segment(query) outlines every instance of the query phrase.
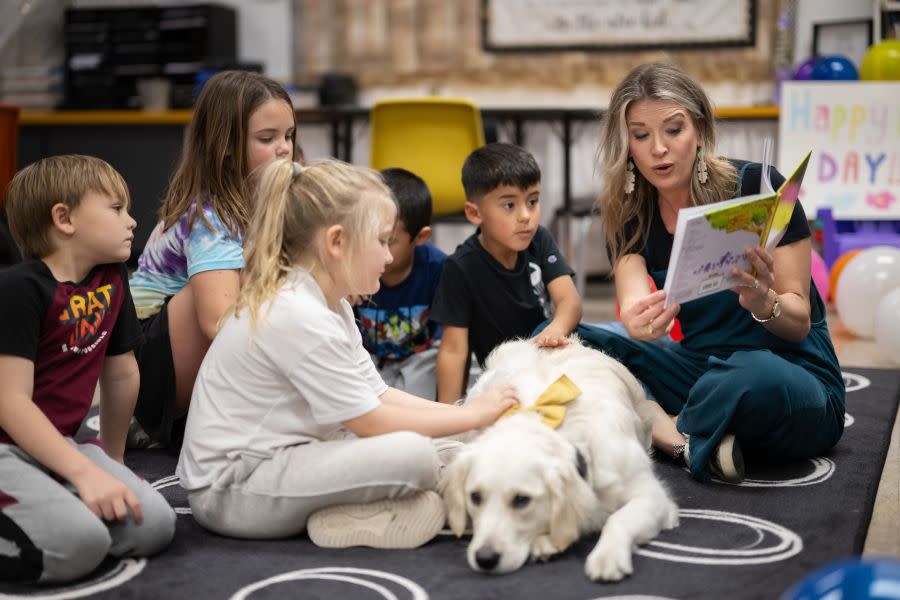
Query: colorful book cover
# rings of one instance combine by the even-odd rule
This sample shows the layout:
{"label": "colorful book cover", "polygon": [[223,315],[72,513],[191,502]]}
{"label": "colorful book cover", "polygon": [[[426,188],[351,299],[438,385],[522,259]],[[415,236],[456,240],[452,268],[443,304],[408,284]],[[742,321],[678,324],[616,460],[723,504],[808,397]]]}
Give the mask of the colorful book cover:
{"label": "colorful book cover", "polygon": [[[683,303],[733,287],[739,283],[731,274],[731,269],[750,270],[750,265],[744,251],[747,246],[759,245],[771,250],[783,237],[798,197],[801,183],[811,153],[808,153],[791,175],[776,192],[767,181],[761,182],[761,189],[768,188],[767,192],[741,197],[703,206],[684,208],[679,211],[664,289],[667,293],[666,306]],[[763,168],[764,178],[768,177],[768,162],[764,157]]]}

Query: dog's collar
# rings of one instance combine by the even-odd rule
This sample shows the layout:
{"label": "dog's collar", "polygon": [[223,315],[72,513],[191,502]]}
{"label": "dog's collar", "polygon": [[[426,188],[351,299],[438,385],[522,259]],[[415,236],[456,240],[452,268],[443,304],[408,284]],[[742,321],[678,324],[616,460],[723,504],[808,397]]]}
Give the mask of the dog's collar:
{"label": "dog's collar", "polygon": [[581,395],[581,391],[567,376],[563,374],[545,390],[541,394],[532,406],[515,405],[506,411],[501,417],[509,416],[522,411],[533,411],[539,413],[544,423],[552,428],[556,429],[563,421],[566,411],[565,405]]}
{"label": "dog's collar", "polygon": [[578,474],[583,478],[581,479],[587,480],[588,471],[588,467],[587,462],[583,454],[577,446],[575,447],[576,457],[576,466]]}

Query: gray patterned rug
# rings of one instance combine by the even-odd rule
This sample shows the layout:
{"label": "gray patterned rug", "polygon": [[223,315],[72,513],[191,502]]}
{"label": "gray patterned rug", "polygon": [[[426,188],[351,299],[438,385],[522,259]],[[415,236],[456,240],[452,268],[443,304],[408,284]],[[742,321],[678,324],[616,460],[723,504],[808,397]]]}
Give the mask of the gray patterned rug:
{"label": "gray patterned rug", "polygon": [[420,549],[409,551],[382,551],[367,549],[328,550],[316,547],[305,537],[279,541],[240,541],[212,535],[198,526],[190,515],[185,494],[174,477],[175,458],[159,451],[134,451],[127,458],[131,467],[160,489],[179,514],[176,538],[167,552],[148,560],[108,560],[90,578],[65,588],[0,587],[0,598],[194,598],[347,598],[416,600],[453,598],[620,599],[776,598],[811,571],[862,549],[900,395],[900,371],[854,369],[844,374],[847,387],[847,428],[840,444],[828,455],[812,460],[778,464],[748,464],[748,479],[742,485],[698,484],[676,463],[659,461],[656,467],[681,508],[681,525],[636,551],[633,576],[618,584],[593,584],[583,575],[583,562],[596,540],[586,537],[558,559],[504,576],[479,575],[469,570],[464,557],[467,540],[444,534]]}

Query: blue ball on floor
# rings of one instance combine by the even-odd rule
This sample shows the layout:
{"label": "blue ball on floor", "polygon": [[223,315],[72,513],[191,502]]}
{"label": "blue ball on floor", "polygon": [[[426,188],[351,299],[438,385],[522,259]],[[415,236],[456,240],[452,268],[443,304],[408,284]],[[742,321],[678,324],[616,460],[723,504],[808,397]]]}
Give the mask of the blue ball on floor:
{"label": "blue ball on floor", "polygon": [[875,600],[900,599],[900,561],[888,558],[868,559],[853,558],[840,561],[817,570],[786,592],[781,600]]}

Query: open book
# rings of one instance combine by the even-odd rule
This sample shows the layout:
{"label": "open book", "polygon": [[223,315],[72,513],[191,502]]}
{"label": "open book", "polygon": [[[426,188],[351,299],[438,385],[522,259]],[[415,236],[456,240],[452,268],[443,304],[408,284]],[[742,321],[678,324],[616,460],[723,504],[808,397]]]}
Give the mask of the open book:
{"label": "open book", "polygon": [[789,224],[811,153],[807,153],[791,175],[777,191],[773,190],[769,176],[769,143],[765,145],[760,188],[764,193],[736,198],[702,206],[684,208],[679,211],[664,289],[667,293],[666,306],[686,302],[733,287],[740,282],[730,275],[732,267],[746,271],[751,268],[744,250],[749,246],[762,246],[771,252],[782,238]]}

